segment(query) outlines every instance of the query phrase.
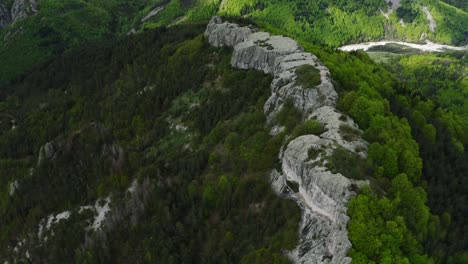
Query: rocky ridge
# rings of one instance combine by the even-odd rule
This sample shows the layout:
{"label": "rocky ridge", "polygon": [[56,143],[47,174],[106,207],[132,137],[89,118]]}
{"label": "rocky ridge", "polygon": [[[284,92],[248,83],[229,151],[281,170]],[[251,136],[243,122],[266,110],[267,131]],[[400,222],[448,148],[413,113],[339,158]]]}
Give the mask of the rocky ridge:
{"label": "rocky ridge", "polygon": [[[206,30],[205,35],[211,45],[217,47],[230,47],[234,49],[231,61],[233,67],[241,69],[256,69],[275,76],[271,86],[271,95],[265,104],[264,109],[268,124],[273,127],[272,134],[282,129],[275,124],[275,116],[283,107],[286,101],[290,100],[303,114],[304,120],[314,119],[323,124],[327,131],[320,135],[304,135],[292,140],[280,153],[281,171],[273,170],[271,176],[273,189],[280,195],[294,200],[302,208],[302,217],[299,233],[299,245],[293,250],[287,253],[290,259],[296,263],[333,263],[340,264],[352,262],[347,253],[352,246],[348,238],[346,228],[349,218],[346,214],[346,204],[355,193],[352,189],[366,182],[352,180],[339,173],[332,173],[327,167],[328,159],[336,148],[343,148],[363,158],[367,156],[367,143],[360,136],[361,131],[352,119],[336,110],[338,95],[333,86],[329,70],[323,65],[315,55],[304,52],[302,47],[293,39],[281,36],[272,36],[265,32],[259,32],[251,26],[241,27],[239,25],[222,21],[219,17],[213,17]],[[310,65],[319,71],[321,83],[311,88],[304,87],[296,82],[298,77],[297,68],[303,65]],[[344,125],[356,133],[352,137],[346,136],[343,132]],[[310,156],[311,151],[318,154]],[[290,187],[296,183],[298,188]]]}

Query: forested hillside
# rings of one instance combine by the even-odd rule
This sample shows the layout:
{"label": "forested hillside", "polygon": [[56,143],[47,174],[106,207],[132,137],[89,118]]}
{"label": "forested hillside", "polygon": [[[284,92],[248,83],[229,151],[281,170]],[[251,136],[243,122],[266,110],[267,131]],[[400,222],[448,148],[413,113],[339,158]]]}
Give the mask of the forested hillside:
{"label": "forested hillside", "polygon": [[[76,0],[39,0],[37,3],[36,12],[15,21],[11,21],[8,26],[2,29],[0,25],[0,84],[3,84],[29,68],[36,63],[70,49],[79,47],[93,42],[112,39],[129,31],[134,23],[139,20],[139,14],[145,7],[153,4],[151,0],[137,1],[115,0],[94,0],[90,1]],[[10,9],[15,1],[4,1],[6,9]],[[35,4],[35,0],[30,0]]]}
{"label": "forested hillside", "polygon": [[[209,17],[216,13],[228,16],[241,16],[248,17],[265,24],[265,26],[277,28],[288,34],[298,37],[308,41],[336,46],[352,43],[383,39],[393,39],[414,42],[423,41],[427,38],[434,41],[458,45],[467,45],[468,14],[464,11],[439,1],[417,1],[407,0],[395,1],[395,6],[384,0],[367,0],[351,1],[329,0],[312,1],[300,0],[296,1],[276,0],[245,0],[241,1],[231,0],[200,0],[194,9],[189,11],[188,19],[196,20]],[[436,23],[435,29],[431,29],[428,17],[425,11],[426,7]]]}
{"label": "forested hillside", "polygon": [[[284,262],[281,250],[295,245],[299,220],[298,209],[295,205],[278,197],[271,191],[266,172],[275,164],[283,135],[273,137],[268,134],[262,111],[263,103],[269,91],[270,78],[260,72],[231,70],[226,51],[208,48],[201,34],[203,26],[155,30],[108,45],[85,48],[40,65],[6,89],[9,97],[1,103],[2,113],[8,113],[5,119],[14,118],[14,127],[7,125],[2,127],[1,144],[1,251],[2,261],[26,259],[26,253],[33,262],[124,263],[161,262],[165,263],[226,261],[251,263],[250,259],[261,258]],[[116,223],[109,222],[103,232],[86,229],[90,214],[78,208],[109,196]],[[141,181],[143,196],[138,198],[143,211],[133,208],[127,212],[124,206],[134,199],[127,190],[134,180]],[[47,231],[39,232],[40,220],[65,211],[72,216],[55,224]],[[48,142],[54,146],[51,154],[38,159],[41,147]]]}
{"label": "forested hillside", "polygon": [[[0,3],[0,20],[3,21],[2,6],[7,10],[11,9],[15,2],[34,3],[33,13],[26,3],[23,8],[29,11],[23,18],[12,21],[4,28],[0,27],[0,84],[4,84],[36,63],[67,50],[98,41],[113,39],[120,36],[161,26],[206,21],[216,14],[227,16],[240,16],[252,19],[268,30],[279,30],[283,33],[311,42],[336,46],[359,42],[384,39],[406,40],[412,42],[423,42],[427,39],[432,41],[456,45],[466,45],[468,38],[468,15],[461,2],[454,1],[446,3],[436,0],[408,0],[394,1],[399,4],[390,4],[383,0],[368,0],[350,1],[328,0],[313,1],[299,0],[292,1],[278,0],[151,0],[137,1],[115,0],[95,1],[73,0],[23,0],[5,1]],[[435,28],[432,28],[426,10],[435,22]]]}

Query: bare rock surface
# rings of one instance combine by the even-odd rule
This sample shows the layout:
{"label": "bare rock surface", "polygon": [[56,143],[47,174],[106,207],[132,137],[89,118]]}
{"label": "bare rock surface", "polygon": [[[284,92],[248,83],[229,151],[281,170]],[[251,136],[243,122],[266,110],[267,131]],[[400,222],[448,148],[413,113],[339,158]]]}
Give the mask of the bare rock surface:
{"label": "bare rock surface", "polygon": [[8,9],[2,1],[3,0],[0,0],[0,29],[5,27],[10,23],[11,19],[10,11]]}
{"label": "bare rock surface", "polygon": [[37,12],[37,4],[36,0],[15,0],[12,7],[11,12],[12,23],[22,20],[33,14]]}
{"label": "bare rock surface", "polygon": [[232,47],[237,44],[247,39],[247,37],[254,33],[256,30],[252,27],[240,27],[236,24],[224,22],[218,17],[213,17],[206,29],[205,34],[208,40],[209,44],[215,47]]}
{"label": "bare rock surface", "polygon": [[36,13],[37,11],[37,0],[14,0],[11,5],[11,8],[5,4],[3,0],[0,0],[0,29],[4,28],[10,24],[20,21]]}

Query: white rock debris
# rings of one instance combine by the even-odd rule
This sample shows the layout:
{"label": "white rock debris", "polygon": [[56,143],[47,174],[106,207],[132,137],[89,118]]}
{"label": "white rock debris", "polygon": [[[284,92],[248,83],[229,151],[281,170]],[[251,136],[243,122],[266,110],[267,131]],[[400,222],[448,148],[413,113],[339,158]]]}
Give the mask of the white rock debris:
{"label": "white rock debris", "polygon": [[433,17],[429,11],[427,7],[428,6],[423,6],[423,8],[422,8],[424,13],[426,14],[426,18],[428,19],[429,23],[429,27],[432,32],[435,32],[435,30],[437,26],[437,24]]}
{"label": "white rock debris", "polygon": [[[260,32],[249,26],[243,27],[223,21],[218,17],[214,17],[208,25],[205,35],[212,46],[219,47],[234,47],[231,63],[233,67],[241,69],[256,69],[273,75],[271,90],[272,94],[265,104],[264,110],[268,123],[273,126],[271,133],[276,135],[282,128],[274,124],[274,118],[287,100],[292,100],[293,104],[302,112],[305,119],[314,119],[323,124],[327,131],[321,135],[304,135],[293,140],[280,152],[281,171],[272,171],[271,175],[272,187],[275,192],[284,197],[293,199],[302,208],[302,217],[299,233],[299,245],[287,254],[294,263],[330,263],[341,264],[352,263],[347,253],[352,246],[348,238],[346,228],[349,218],[346,214],[346,204],[353,195],[352,186],[364,184],[366,182],[351,180],[339,173],[333,173],[326,168],[327,159],[337,147],[342,147],[362,157],[366,157],[368,144],[359,136],[361,132],[353,120],[336,110],[338,95],[333,86],[329,70],[323,65],[315,55],[304,52],[302,47],[293,39],[280,36],[271,36],[267,33]],[[311,88],[296,84],[297,75],[296,69],[303,65],[311,65],[320,71],[321,83]],[[345,125],[358,132],[354,137],[344,139],[340,132],[340,127]],[[315,148],[316,156],[310,157],[308,152]],[[292,183],[298,184],[297,188],[290,187]]]}
{"label": "white rock debris", "polygon": [[[78,213],[80,214],[87,210],[92,210],[95,214],[95,218],[94,216],[93,223],[87,229],[99,230],[102,226],[107,214],[110,210],[109,204],[111,200],[109,196],[106,198],[97,200],[94,205],[80,206]],[[64,220],[69,219],[73,212],[69,211],[65,211],[56,215],[50,215],[45,219],[40,220],[39,224],[38,233],[37,235],[39,239],[47,240],[47,237],[43,237],[45,232],[48,231],[53,230],[54,225],[58,224],[60,221]]]}
{"label": "white rock debris", "polygon": [[18,181],[16,179],[14,182],[10,183],[9,188],[9,195],[12,196],[13,196],[16,190],[18,189],[19,185]]}
{"label": "white rock debris", "polygon": [[109,203],[110,205],[110,197],[108,197],[103,200],[106,202],[102,205],[101,206],[101,201],[97,201],[94,207],[97,213],[97,216],[96,216],[92,225],[92,228],[95,230],[101,228],[103,221],[104,221],[107,214],[110,210]]}
{"label": "white rock debris", "polygon": [[38,238],[42,238],[44,232],[49,230],[55,225],[59,223],[60,221],[65,220],[69,218],[71,214],[70,211],[65,211],[56,215],[49,215],[46,219],[42,219],[39,223],[38,236]]}

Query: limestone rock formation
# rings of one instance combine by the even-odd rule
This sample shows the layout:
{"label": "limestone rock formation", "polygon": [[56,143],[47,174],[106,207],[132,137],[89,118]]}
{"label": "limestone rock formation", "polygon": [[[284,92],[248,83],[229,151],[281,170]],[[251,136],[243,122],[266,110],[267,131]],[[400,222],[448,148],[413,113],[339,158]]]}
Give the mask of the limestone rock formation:
{"label": "limestone rock formation", "polygon": [[[293,39],[280,36],[271,36],[267,33],[261,32],[254,33],[254,29],[225,22],[216,17],[211,20],[205,33],[210,44],[217,47],[227,46],[235,48],[231,60],[231,66],[241,69],[257,69],[274,76],[271,86],[271,95],[263,107],[268,122],[272,127],[272,134],[282,130],[275,122],[275,116],[282,108],[287,100],[292,100],[294,106],[303,113],[304,120],[313,119],[323,124],[327,131],[320,135],[304,135],[292,140],[280,153],[281,171],[274,170],[271,174],[272,187],[278,195],[294,200],[302,209],[302,217],[299,233],[299,245],[287,255],[296,263],[328,263],[341,264],[352,263],[347,253],[352,246],[347,236],[346,226],[349,218],[346,214],[346,204],[355,193],[351,190],[354,185],[366,184],[365,182],[352,180],[339,173],[333,173],[326,167],[328,159],[336,148],[343,148],[363,158],[367,156],[367,143],[361,137],[361,132],[352,119],[336,110],[338,95],[334,88],[329,70],[323,65],[315,55],[304,52],[302,47]],[[314,68],[320,73],[320,83],[303,87],[303,84],[297,82],[298,76],[297,69],[305,64]],[[298,188],[290,187],[291,183],[297,184]]]}
{"label": "limestone rock formation", "polygon": [[236,24],[224,22],[218,17],[213,17],[206,29],[205,34],[208,40],[209,44],[215,47],[224,47],[222,46],[232,47],[237,44],[247,39],[247,37],[254,33],[256,30],[251,27],[240,27]]}
{"label": "limestone rock formation", "polygon": [[[305,113],[309,113],[313,110],[323,105],[335,106],[338,96],[333,87],[329,70],[323,65],[315,55],[308,53],[299,52],[280,57],[275,61],[274,74],[275,77],[272,83],[272,94],[266,103],[264,110],[270,122],[279,110],[286,99],[292,99],[295,107]],[[321,83],[313,89],[306,89],[295,83],[297,78],[296,69],[303,65],[312,65],[320,71]]]}
{"label": "limestone rock formation", "polygon": [[279,36],[270,36],[270,34],[265,32],[260,32],[249,35],[246,40],[234,46],[234,50],[230,65],[240,69],[254,69],[262,71],[268,74],[274,72],[276,59],[282,56],[302,51],[302,49],[297,42],[290,38]]}
{"label": "limestone rock formation", "polygon": [[36,0],[14,0],[11,7],[11,11],[9,8],[2,0],[0,0],[0,29],[1,29],[12,23],[14,23],[24,19],[37,12],[37,4]]}
{"label": "limestone rock formation", "polygon": [[[300,226],[301,232],[299,247],[289,253],[291,258],[301,263],[350,263],[350,259],[346,255],[351,246],[347,236],[346,226],[349,218],[346,214],[346,204],[351,196],[355,194],[350,188],[354,182],[340,174],[334,174],[325,167],[326,158],[330,156],[337,145],[333,140],[324,139],[313,135],[306,135],[293,140],[282,154],[282,171],[287,181],[294,182],[299,185],[299,191],[291,195],[303,209],[303,218]],[[309,157],[308,152],[312,148],[321,153],[315,157]]]}
{"label": "limestone rock formation", "polygon": [[33,14],[37,12],[37,4],[36,0],[15,0],[12,7],[11,12],[11,19],[12,23],[22,20]]}
{"label": "limestone rock formation", "polygon": [[49,142],[40,148],[39,153],[38,161],[38,165],[40,165],[42,164],[44,160],[50,160],[54,158],[57,150],[54,144],[54,142]]}
{"label": "limestone rock formation", "polygon": [[5,27],[6,26],[10,23],[11,19],[10,11],[8,9],[1,0],[0,1],[0,29]]}

